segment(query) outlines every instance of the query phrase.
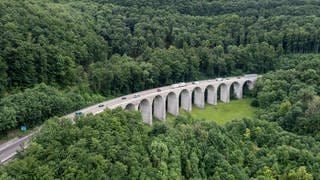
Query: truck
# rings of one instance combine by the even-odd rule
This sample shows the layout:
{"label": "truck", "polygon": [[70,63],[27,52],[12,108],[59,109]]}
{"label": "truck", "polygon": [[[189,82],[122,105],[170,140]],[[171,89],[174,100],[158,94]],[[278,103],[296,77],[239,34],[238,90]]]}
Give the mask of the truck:
{"label": "truck", "polygon": [[247,78],[253,77],[257,77],[259,75],[255,74],[247,74],[243,76]]}

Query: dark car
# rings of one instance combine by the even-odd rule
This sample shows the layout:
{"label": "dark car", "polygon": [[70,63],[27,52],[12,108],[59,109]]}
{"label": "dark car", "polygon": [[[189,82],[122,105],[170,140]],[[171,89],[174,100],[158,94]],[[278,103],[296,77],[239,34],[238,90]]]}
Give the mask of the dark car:
{"label": "dark car", "polygon": [[136,94],[132,97],[137,98],[141,96],[138,94]]}
{"label": "dark car", "polygon": [[128,99],[125,97],[120,98],[123,100]]}
{"label": "dark car", "polygon": [[99,104],[98,107],[104,107],[104,104]]}
{"label": "dark car", "polygon": [[75,112],[76,117],[77,116],[82,115],[82,112],[80,111],[76,111],[78,112]]}
{"label": "dark car", "polygon": [[161,89],[157,89],[157,92],[161,92]]}

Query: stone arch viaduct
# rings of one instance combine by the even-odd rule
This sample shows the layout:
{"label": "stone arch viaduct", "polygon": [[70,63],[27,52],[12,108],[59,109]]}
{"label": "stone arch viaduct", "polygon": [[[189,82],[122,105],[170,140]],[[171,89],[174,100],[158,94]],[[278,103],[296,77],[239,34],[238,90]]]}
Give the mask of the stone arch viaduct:
{"label": "stone arch viaduct", "polygon": [[[233,77],[212,79],[208,80],[185,83],[180,83],[169,86],[160,87],[160,88],[151,89],[131,94],[107,101],[103,102],[98,105],[94,105],[78,111],[82,114],[86,114],[91,113],[96,114],[101,112],[106,108],[113,109],[119,107],[128,110],[136,110],[141,112],[143,121],[148,124],[152,125],[153,119],[154,118],[165,121],[167,112],[175,116],[179,115],[179,109],[181,108],[187,111],[192,111],[192,103],[199,108],[204,108],[205,103],[216,105],[219,100],[226,103],[230,102],[230,97],[233,96],[238,99],[242,99],[244,88],[252,89],[258,77],[256,74],[248,74],[248,75]],[[75,112],[66,116],[73,119],[75,116]]]}

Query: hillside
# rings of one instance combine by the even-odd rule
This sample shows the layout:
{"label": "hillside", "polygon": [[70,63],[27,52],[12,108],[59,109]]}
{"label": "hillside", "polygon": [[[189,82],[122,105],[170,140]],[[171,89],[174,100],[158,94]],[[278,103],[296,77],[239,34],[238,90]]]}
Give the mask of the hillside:
{"label": "hillside", "polygon": [[58,178],[67,179],[161,179],[207,179],[247,179],[251,178],[266,179],[307,179],[318,178],[320,174],[318,166],[320,162],[319,156],[320,144],[310,137],[302,137],[282,130],[278,125],[264,121],[247,119],[230,123],[223,127],[217,125],[217,123],[181,117],[177,118],[173,127],[162,124],[154,126],[150,129],[142,123],[142,119],[138,113],[132,113],[116,110],[102,113],[96,116],[90,116],[79,119],[75,125],[69,121],[54,119],[48,121],[43,129],[25,153],[21,153],[18,159],[3,167],[1,179],[17,178],[26,179],[54,179]]}
{"label": "hillside", "polygon": [[[89,84],[91,90],[107,95],[135,91],[179,81],[186,81],[208,76],[211,77],[245,73],[264,73],[277,67],[275,58],[284,53],[319,53],[320,33],[319,5],[317,1],[251,1],[240,1],[236,3],[223,0],[217,1],[143,1],[115,1],[87,0],[77,1],[37,0],[15,1],[3,0],[0,4],[0,27],[1,39],[0,43],[1,71],[2,79],[0,88],[2,93],[33,86],[38,83],[44,83],[58,87],[72,86],[83,83]],[[133,84],[132,77],[136,77]]]}
{"label": "hillside", "polygon": [[[0,96],[5,97],[15,94],[42,83],[61,90],[73,91],[81,96],[94,96],[98,94],[108,97],[120,95],[178,82],[248,73],[265,73],[271,70],[279,69],[279,60],[283,55],[292,54],[319,53],[320,33],[319,3],[313,0],[309,1],[257,1],[253,0],[245,1],[196,1],[192,0],[182,1],[161,1],[91,0],[74,1],[70,0],[30,0],[20,1],[2,0],[0,4]],[[2,134],[20,124],[33,124],[33,120],[25,119],[14,119],[15,123],[10,123],[2,130]],[[10,108],[2,105],[0,109],[0,114],[11,114],[5,110]],[[87,101],[97,102],[94,98]],[[51,113],[51,117],[60,113]],[[19,114],[20,109],[14,108]],[[71,108],[68,112],[77,109]]]}
{"label": "hillside", "polygon": [[[0,168],[0,179],[197,179],[320,179],[319,143],[320,139],[320,3],[316,0],[181,0],[0,0],[0,138],[23,125],[32,126],[45,125],[26,150],[18,154],[17,159]],[[249,95],[257,113],[250,119],[246,118],[223,125],[189,116],[180,116],[173,119],[173,125],[158,123],[152,127],[143,124],[139,113],[124,111],[120,109],[105,112],[97,116],[80,117],[75,124],[57,117],[109,98],[174,83],[221,77],[236,76],[254,73],[263,75]]]}

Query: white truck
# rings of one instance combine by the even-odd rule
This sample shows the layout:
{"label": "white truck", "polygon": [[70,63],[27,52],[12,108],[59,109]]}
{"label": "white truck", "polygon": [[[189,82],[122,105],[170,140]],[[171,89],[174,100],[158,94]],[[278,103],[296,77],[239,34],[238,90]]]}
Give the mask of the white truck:
{"label": "white truck", "polygon": [[255,74],[247,74],[243,76],[247,78],[253,77],[257,77],[259,75]]}

